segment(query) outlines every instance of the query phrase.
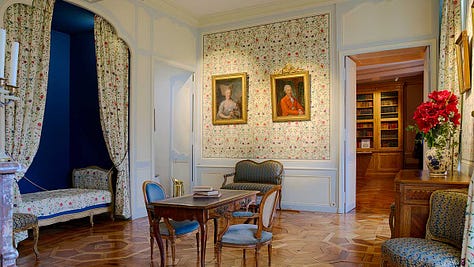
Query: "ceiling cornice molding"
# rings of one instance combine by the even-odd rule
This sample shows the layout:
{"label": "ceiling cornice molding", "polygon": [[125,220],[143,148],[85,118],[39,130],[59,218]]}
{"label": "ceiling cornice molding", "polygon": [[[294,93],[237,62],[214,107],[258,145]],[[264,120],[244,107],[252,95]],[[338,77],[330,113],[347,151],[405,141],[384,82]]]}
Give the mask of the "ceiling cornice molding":
{"label": "ceiling cornice molding", "polygon": [[172,4],[173,2],[169,0],[142,0],[145,5],[155,10],[166,14],[174,17],[186,23],[191,26],[198,27],[199,27],[198,17],[197,19],[193,14],[177,6]]}
{"label": "ceiling cornice molding", "polygon": [[201,28],[242,21],[279,14],[292,12],[305,9],[309,9],[333,4],[337,2],[345,1],[347,0],[294,0],[290,1],[286,0],[281,0],[276,2],[262,4],[224,12],[222,12],[200,18],[198,26]]}

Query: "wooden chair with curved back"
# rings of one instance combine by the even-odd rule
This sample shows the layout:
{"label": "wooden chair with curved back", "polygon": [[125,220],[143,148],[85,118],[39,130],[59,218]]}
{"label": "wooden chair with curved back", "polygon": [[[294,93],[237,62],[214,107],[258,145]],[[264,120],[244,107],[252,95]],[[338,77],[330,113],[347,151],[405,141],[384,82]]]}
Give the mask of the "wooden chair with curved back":
{"label": "wooden chair with curved back", "polygon": [[194,233],[196,234],[197,252],[199,257],[199,223],[196,221],[184,220],[186,221],[175,221],[164,217],[162,222],[157,222],[154,213],[154,207],[150,203],[167,198],[165,191],[161,184],[149,180],[144,182],[142,187],[145,204],[147,211],[149,223],[151,255],[153,259],[153,250],[155,238],[154,239],[153,225],[154,223],[159,223],[160,234],[162,238],[166,240],[166,250],[168,250],[168,242],[171,242],[172,260],[173,265],[175,261],[175,240],[180,237],[187,236]]}
{"label": "wooden chair with curved back", "polygon": [[245,249],[250,248],[254,248],[255,250],[256,266],[258,266],[258,261],[259,251],[262,246],[268,245],[268,257],[269,265],[271,264],[272,242],[273,237],[272,230],[272,225],[277,205],[281,192],[281,185],[275,185],[272,189],[268,190],[262,198],[258,215],[257,224],[240,224],[230,225],[230,219],[233,214],[226,214],[224,230],[219,234],[216,247],[218,267],[221,265],[221,261],[222,247],[243,248],[243,256],[245,260]]}

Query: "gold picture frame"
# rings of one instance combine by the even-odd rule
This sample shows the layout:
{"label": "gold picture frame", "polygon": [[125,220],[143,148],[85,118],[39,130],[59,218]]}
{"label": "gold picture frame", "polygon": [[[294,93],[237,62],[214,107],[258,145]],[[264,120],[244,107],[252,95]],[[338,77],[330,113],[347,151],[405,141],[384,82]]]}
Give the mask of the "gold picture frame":
{"label": "gold picture frame", "polygon": [[276,74],[271,75],[272,115],[273,122],[301,121],[310,120],[310,92],[309,71],[297,71],[295,72]]}
{"label": "gold picture frame", "polygon": [[459,85],[459,90],[461,94],[471,89],[470,78],[470,61],[469,48],[468,35],[466,30],[463,30],[459,36],[456,41],[456,47],[457,69]]}
{"label": "gold picture frame", "polygon": [[247,73],[232,73],[234,74],[214,75],[212,77],[212,121],[214,125],[239,124],[243,124],[247,123]]}

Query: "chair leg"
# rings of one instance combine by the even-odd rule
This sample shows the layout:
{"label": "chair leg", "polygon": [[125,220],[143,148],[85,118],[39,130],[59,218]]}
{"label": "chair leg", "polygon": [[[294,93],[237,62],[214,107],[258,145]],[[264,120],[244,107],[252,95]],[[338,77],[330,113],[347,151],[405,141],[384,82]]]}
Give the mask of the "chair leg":
{"label": "chair leg", "polygon": [[153,259],[153,255],[154,243],[154,238],[150,233],[150,243],[151,255],[151,259]]}
{"label": "chair leg", "polygon": [[200,245],[200,240],[199,242],[200,238],[199,230],[196,234],[196,238],[197,250],[198,257],[199,257]]}
{"label": "chair leg", "polygon": [[269,266],[271,265],[271,261],[272,249],[272,244],[270,244],[272,243],[268,244],[268,262]]}
{"label": "chair leg", "polygon": [[90,222],[92,228],[94,225],[93,216],[95,216],[91,213],[89,217],[90,217]]}
{"label": "chair leg", "polygon": [[39,258],[39,254],[37,246],[38,242],[39,234],[39,228],[38,224],[35,224],[33,227],[34,246],[33,248],[37,261]]}
{"label": "chair leg", "polygon": [[259,251],[259,246],[257,245],[255,249],[255,266],[258,267]]}
{"label": "chair leg", "polygon": [[173,237],[170,241],[171,245],[172,259],[172,265],[176,264],[175,263],[175,240]]}
{"label": "chair leg", "polygon": [[243,249],[243,258],[245,261],[246,257],[246,249]]}
{"label": "chair leg", "polygon": [[218,221],[217,221],[218,219],[217,218],[213,218],[214,230],[214,243],[215,245],[217,241],[218,229]]}
{"label": "chair leg", "polygon": [[217,259],[217,263],[218,267],[222,266],[221,265],[221,259],[222,251],[222,247],[221,243],[217,243],[216,245]]}

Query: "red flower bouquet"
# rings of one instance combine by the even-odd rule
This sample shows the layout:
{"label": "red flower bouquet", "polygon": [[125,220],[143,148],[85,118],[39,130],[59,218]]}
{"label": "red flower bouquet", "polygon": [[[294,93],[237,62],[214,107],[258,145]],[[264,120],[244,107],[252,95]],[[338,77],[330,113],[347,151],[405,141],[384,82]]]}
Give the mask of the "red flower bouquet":
{"label": "red flower bouquet", "polygon": [[451,91],[444,90],[442,91],[435,91],[429,94],[428,96],[430,100],[419,105],[415,111],[413,118],[416,122],[416,126],[409,126],[408,130],[414,130],[421,133],[429,148],[434,147],[445,147],[455,145],[453,138],[460,124],[460,114],[457,107],[458,99]]}

